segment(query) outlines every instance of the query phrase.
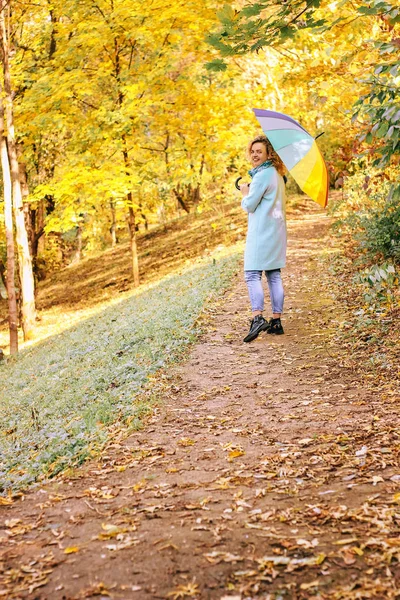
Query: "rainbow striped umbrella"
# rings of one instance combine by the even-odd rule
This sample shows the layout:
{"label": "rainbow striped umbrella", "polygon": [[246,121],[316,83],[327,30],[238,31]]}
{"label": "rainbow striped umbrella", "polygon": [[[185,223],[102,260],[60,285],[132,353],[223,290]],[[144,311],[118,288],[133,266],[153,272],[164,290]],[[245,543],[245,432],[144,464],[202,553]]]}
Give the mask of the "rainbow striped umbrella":
{"label": "rainbow striped umbrella", "polygon": [[268,139],[290,173],[305,194],[324,207],[327,205],[328,195],[328,174],[325,162],[314,138],[294,119],[282,113],[268,110],[253,109],[256,117]]}

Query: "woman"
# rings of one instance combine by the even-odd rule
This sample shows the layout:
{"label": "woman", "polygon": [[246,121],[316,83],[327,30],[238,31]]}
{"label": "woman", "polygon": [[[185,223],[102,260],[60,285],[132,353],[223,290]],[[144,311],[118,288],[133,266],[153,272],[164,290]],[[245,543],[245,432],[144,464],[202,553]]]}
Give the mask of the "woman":
{"label": "woman", "polygon": [[[266,136],[257,136],[249,145],[248,150],[253,169],[248,172],[252,178],[252,183],[239,186],[243,197],[242,208],[248,212],[248,229],[246,243],[244,264],[245,274],[253,316],[248,335],[244,338],[244,342],[251,342],[263,331],[272,334],[284,334],[281,322],[281,315],[283,310],[284,294],[280,270],[286,263],[287,234],[286,230],[284,165]],[[262,314],[264,309],[264,293],[261,279],[263,270],[267,278],[273,314],[270,320],[266,321]]]}

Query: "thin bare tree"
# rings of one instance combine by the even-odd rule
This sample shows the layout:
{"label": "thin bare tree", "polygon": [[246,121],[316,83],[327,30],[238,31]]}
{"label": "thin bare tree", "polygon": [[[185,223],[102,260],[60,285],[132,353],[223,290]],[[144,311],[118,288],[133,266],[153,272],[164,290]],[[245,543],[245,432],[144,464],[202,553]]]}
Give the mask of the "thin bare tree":
{"label": "thin bare tree", "polygon": [[7,260],[7,275],[6,282],[8,302],[9,318],[10,355],[18,353],[18,317],[16,296],[15,283],[15,254],[13,225],[12,204],[12,190],[10,168],[8,156],[7,145],[4,128],[4,117],[3,108],[0,102],[0,146],[1,162],[3,179],[4,207],[6,238]]}
{"label": "thin bare tree", "polygon": [[1,49],[4,80],[4,104],[7,129],[7,145],[10,167],[14,215],[16,230],[16,239],[21,290],[21,306],[23,334],[25,340],[33,338],[36,316],[34,288],[34,279],[28,238],[24,216],[23,203],[15,136],[13,113],[13,102],[9,62],[10,50],[5,19],[5,10],[10,4],[8,0],[0,0],[0,25]]}

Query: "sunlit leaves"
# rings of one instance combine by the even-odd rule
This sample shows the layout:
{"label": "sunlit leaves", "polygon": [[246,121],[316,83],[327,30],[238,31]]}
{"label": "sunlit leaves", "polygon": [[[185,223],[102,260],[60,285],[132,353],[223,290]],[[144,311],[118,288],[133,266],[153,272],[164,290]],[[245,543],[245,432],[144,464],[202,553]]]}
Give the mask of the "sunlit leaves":
{"label": "sunlit leaves", "polygon": [[232,54],[240,54],[269,46],[273,46],[284,40],[293,38],[299,29],[317,28],[325,25],[325,19],[320,15],[315,17],[314,12],[321,4],[320,0],[309,2],[298,0],[294,2],[283,2],[276,0],[265,0],[261,2],[255,2],[243,7],[239,12],[232,9],[229,5],[225,6],[223,11],[217,14],[224,28],[209,38],[209,42],[218,49],[223,45],[226,53],[228,47]]}
{"label": "sunlit leaves", "polygon": [[[375,163],[385,167],[399,150],[400,129],[395,121],[388,120],[387,108],[398,107],[398,76],[399,70],[397,25],[400,21],[400,11],[395,3],[376,0],[356,6],[345,2],[333,3],[322,10],[320,2],[298,2],[284,3],[276,1],[254,2],[245,7],[230,21],[225,17],[222,30],[212,35],[211,42],[220,52],[222,56],[227,56],[230,50],[238,55],[249,52],[257,52],[262,48],[279,46],[279,52],[289,51],[303,54],[305,45],[309,47],[311,39],[316,39],[323,30],[326,37],[334,34],[339,45],[341,32],[349,26],[353,29],[349,31],[350,38],[358,37],[360,50],[345,49],[339,60],[342,64],[348,63],[358,85],[358,98],[353,79],[346,88],[351,92],[354,88],[354,114],[364,131],[358,139],[372,145],[376,138],[380,142],[374,145]],[[315,78],[304,68],[299,74],[309,79],[309,85],[313,85]],[[374,70],[374,76],[366,79],[364,71],[367,64]],[[368,45],[371,52],[366,61],[362,57]],[[341,69],[340,75],[345,79],[347,74]],[[305,57],[305,63],[317,63]],[[334,92],[334,84],[328,88]],[[326,39],[321,38],[320,42],[324,43]],[[290,60],[290,54],[284,57]],[[359,59],[359,65],[354,64]],[[289,47],[288,42],[294,43]]]}

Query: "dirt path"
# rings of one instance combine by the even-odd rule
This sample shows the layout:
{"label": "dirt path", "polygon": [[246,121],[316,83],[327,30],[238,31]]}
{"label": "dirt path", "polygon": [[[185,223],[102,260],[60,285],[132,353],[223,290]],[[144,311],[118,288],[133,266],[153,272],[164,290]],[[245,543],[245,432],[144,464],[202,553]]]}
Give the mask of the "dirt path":
{"label": "dirt path", "polygon": [[320,252],[326,243],[327,221],[318,213],[290,223],[289,267],[285,271],[286,299],[285,336],[275,337],[264,334],[251,344],[241,343],[247,329],[248,299],[241,275],[222,304],[213,308],[207,332],[186,361],[167,382],[163,402],[143,431],[109,448],[101,461],[84,466],[73,479],[48,485],[27,495],[23,500],[0,508],[0,597],[56,600],[88,598],[139,599],[251,599],[400,598],[400,519],[398,410],[390,398],[381,398],[367,382],[361,382],[341,365],[340,349],[328,351],[325,341],[327,327],[334,327],[334,307],[319,272]]}

